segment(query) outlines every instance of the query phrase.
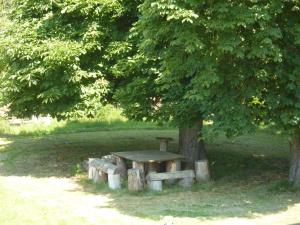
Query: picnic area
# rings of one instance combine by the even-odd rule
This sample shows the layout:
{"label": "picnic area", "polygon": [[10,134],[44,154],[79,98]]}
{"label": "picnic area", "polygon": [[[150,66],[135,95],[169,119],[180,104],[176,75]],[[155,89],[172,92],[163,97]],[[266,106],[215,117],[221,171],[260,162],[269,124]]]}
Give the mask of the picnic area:
{"label": "picnic area", "polygon": [[300,0],[235,1],[221,0],[186,1],[175,0],[0,0],[0,225],[210,225],[300,225]]}
{"label": "picnic area", "polygon": [[[19,127],[12,126],[11,131],[1,135],[1,173],[0,182],[1,208],[0,224],[130,224],[164,224],[168,222],[175,224],[265,224],[271,222],[275,224],[291,224],[300,219],[298,215],[300,196],[299,191],[290,187],[286,180],[288,171],[289,151],[288,144],[285,138],[267,129],[262,129],[254,135],[246,135],[234,140],[227,139],[223,136],[207,144],[212,181],[204,183],[196,183],[187,189],[177,185],[164,185],[162,191],[151,191],[147,189],[137,192],[128,190],[124,183],[122,189],[111,190],[106,183],[96,183],[88,179],[88,174],[82,167],[82,162],[88,158],[99,158],[112,152],[155,149],[159,150],[159,141],[155,138],[162,136],[172,137],[173,141],[169,142],[168,149],[170,153],[177,153],[178,130],[165,127],[160,127],[150,124],[146,125],[133,123],[125,125],[119,122],[115,122],[108,126],[91,121],[87,123],[68,123],[63,127],[57,126],[50,130],[44,126],[23,125]],[[21,131],[22,135],[14,135]]]}

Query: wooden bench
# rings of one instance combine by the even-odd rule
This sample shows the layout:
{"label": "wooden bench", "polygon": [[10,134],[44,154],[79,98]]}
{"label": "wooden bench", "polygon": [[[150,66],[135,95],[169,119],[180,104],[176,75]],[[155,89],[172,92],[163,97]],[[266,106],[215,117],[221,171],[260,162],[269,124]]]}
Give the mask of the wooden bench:
{"label": "wooden bench", "polygon": [[162,184],[164,180],[171,180],[180,179],[178,183],[180,186],[185,187],[189,187],[194,183],[195,173],[193,170],[185,170],[181,171],[176,171],[170,172],[158,173],[152,172],[148,174],[147,179],[148,187],[150,190],[161,191],[162,191]]}
{"label": "wooden bench", "polygon": [[[210,177],[207,160],[200,160],[195,162],[195,170],[180,170],[180,161],[176,159],[182,158],[182,156],[166,152],[148,151],[138,151],[127,153],[129,152],[115,153],[117,155],[110,155],[102,157],[102,159],[96,158],[90,158],[88,162],[88,170],[89,178],[95,182],[108,182],[109,188],[114,189],[121,189],[121,171],[127,175],[128,175],[128,189],[132,191],[142,191],[147,185],[150,190],[162,191],[163,187],[163,182],[170,184],[174,183],[178,181],[178,184],[183,187],[191,187],[195,180],[198,182],[204,182],[209,181]],[[157,165],[159,161],[167,161],[166,168],[167,172],[159,173],[158,174]],[[133,168],[127,171],[124,160],[125,158],[133,160]],[[145,172],[145,167],[144,163],[147,163],[147,175]],[[125,157],[123,159],[119,156]],[[122,164],[119,163],[121,159]]]}
{"label": "wooden bench", "polygon": [[114,190],[116,189],[120,189],[121,187],[121,179],[119,171],[117,166],[113,164],[102,159],[94,158],[90,158],[89,161],[89,168],[88,172],[89,178],[95,182],[107,182],[108,180],[108,184],[109,188]]}

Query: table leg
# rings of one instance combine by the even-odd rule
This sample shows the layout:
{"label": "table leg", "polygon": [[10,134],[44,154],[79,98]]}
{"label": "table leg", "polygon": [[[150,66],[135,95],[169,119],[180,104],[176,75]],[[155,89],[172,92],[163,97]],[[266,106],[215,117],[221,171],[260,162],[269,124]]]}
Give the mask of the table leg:
{"label": "table leg", "polygon": [[116,162],[118,169],[120,173],[121,178],[123,179],[127,179],[127,168],[126,164],[125,159],[124,159],[120,157],[116,157]]}
{"label": "table leg", "polygon": [[[145,164],[140,162],[133,161],[132,166],[133,169],[137,169],[141,172],[139,172],[140,174],[138,179],[140,180],[140,181],[143,189],[145,186]],[[134,173],[136,173],[135,171]]]}
{"label": "table leg", "polygon": [[132,168],[137,168],[143,170],[145,173],[145,164],[140,162],[133,161],[132,166]]}
{"label": "table leg", "polygon": [[[148,187],[150,190],[161,191],[162,191],[162,181],[150,181],[146,179]],[[159,170],[160,164],[156,162],[150,162],[152,163],[148,163],[147,168],[147,175],[151,173],[155,173],[159,172]],[[147,176],[146,177],[147,179]]]}
{"label": "table leg", "polygon": [[[181,170],[181,161],[179,160],[173,160],[171,161],[167,161],[166,166],[166,171],[169,172],[173,172]],[[170,184],[170,185],[175,183],[176,181],[176,179],[171,179],[164,181],[168,184]]]}
{"label": "table leg", "polygon": [[144,171],[141,169],[137,168],[133,168],[128,170],[128,190],[133,191],[141,191],[143,190],[145,186],[145,182]]}

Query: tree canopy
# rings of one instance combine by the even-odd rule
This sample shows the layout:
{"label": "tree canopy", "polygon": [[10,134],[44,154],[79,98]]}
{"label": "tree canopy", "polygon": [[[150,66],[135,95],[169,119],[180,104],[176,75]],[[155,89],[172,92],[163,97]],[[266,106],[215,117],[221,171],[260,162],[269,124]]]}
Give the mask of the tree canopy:
{"label": "tree canopy", "polygon": [[10,104],[12,112],[20,116],[49,113],[56,116],[66,116],[72,112],[84,110],[84,114],[90,114],[104,103],[114,100],[122,105],[128,117],[140,120],[173,121],[180,127],[192,127],[197,129],[184,131],[188,134],[192,134],[194,142],[198,142],[202,120],[211,121],[210,126],[215,133],[223,131],[229,136],[237,135],[255,130],[259,123],[276,124],[279,129],[287,131],[292,137],[293,162],[291,169],[291,181],[300,184],[300,15],[300,4],[298,0],[267,0],[263,1],[249,0],[243,1],[149,0],[140,1],[94,0],[82,1],[78,0],[54,1],[14,0],[9,13],[11,24],[2,30],[0,36],[0,55],[1,87],[6,101]]}
{"label": "tree canopy", "polygon": [[[284,37],[280,26],[284,26],[284,20],[279,24],[281,16],[290,11],[288,2],[280,1],[265,1],[261,2],[251,1],[218,2],[176,1],[156,1],[146,0],[141,7],[141,17],[133,31],[142,37],[139,43],[138,59],[145,57],[148,63],[152,59],[152,64],[146,73],[136,73],[135,78],[129,86],[124,106],[129,105],[129,114],[133,116],[140,114],[149,117],[157,115],[171,116],[179,122],[185,123],[189,120],[195,120],[202,115],[214,121],[214,127],[227,131],[229,136],[254,129],[254,122],[261,122],[266,112],[260,113],[266,104],[266,97],[263,92],[269,82],[273,75],[274,65],[283,65],[283,50],[287,45],[281,42]],[[128,102],[128,94],[135,105],[136,111],[132,111],[132,107]],[[151,108],[151,113],[145,112],[145,108]],[[146,107],[147,102],[153,107]],[[272,95],[267,98],[271,101]],[[273,99],[277,97],[273,93]]]}
{"label": "tree canopy", "polygon": [[[187,124],[202,118],[212,121],[211,126],[215,132],[225,131],[228,136],[238,135],[243,133],[252,131],[261,123],[269,124],[274,122],[278,128],[296,136],[296,142],[300,143],[299,129],[300,119],[300,87],[299,64],[300,22],[299,11],[300,3],[296,1],[201,1],[187,1],[145,0],[140,8],[141,16],[133,30],[140,38],[138,42],[139,50],[136,56],[149,66],[147,73],[134,73],[134,79],[121,93],[125,96],[124,105],[126,112],[134,118],[171,118],[180,124]],[[293,167],[300,183],[299,156],[298,163]],[[141,65],[141,61],[136,59],[137,68]],[[298,145],[298,156],[300,150]]]}
{"label": "tree canopy", "polygon": [[111,96],[115,87],[119,81],[114,75],[116,71],[114,66],[119,57],[124,57],[131,48],[130,44],[125,41],[131,24],[137,19],[137,5],[139,1],[96,0],[82,1],[78,0],[56,1],[14,0],[8,13],[11,25],[1,31],[0,44],[1,54],[0,59],[1,65],[1,87],[5,94],[6,102],[10,104],[12,113],[19,116],[26,116],[34,114],[50,114],[56,116],[68,116],[74,112],[86,115],[91,115],[103,104],[112,100]]}

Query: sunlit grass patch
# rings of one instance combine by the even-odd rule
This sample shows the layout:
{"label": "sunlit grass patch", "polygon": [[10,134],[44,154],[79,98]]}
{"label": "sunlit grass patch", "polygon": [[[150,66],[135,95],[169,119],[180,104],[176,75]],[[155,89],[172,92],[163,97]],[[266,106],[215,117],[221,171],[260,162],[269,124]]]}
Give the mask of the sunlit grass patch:
{"label": "sunlit grass patch", "polygon": [[96,118],[76,118],[64,120],[58,120],[54,118],[49,123],[45,123],[38,121],[34,121],[27,123],[16,125],[10,125],[8,121],[3,119],[0,120],[0,135],[31,136],[40,136],[52,134],[63,134],[68,133],[89,132],[101,131],[120,130],[130,130],[134,129],[138,130],[145,129],[168,129],[172,127],[168,124],[159,124],[151,122],[145,122],[131,121],[122,115],[122,110],[115,108],[111,106],[106,106],[99,113]]}
{"label": "sunlit grass patch", "polygon": [[11,144],[12,142],[12,141],[5,138],[0,138],[0,150],[2,146],[3,148],[7,145]]}
{"label": "sunlit grass patch", "polygon": [[[290,209],[296,210],[300,200],[300,194],[299,190],[290,189],[286,184],[288,169],[288,143],[285,136],[277,135],[262,131],[230,140],[222,135],[206,144],[212,177],[210,183],[196,184],[189,189],[183,189],[177,186],[164,186],[163,192],[154,192],[146,190],[137,193],[128,191],[126,181],[121,190],[113,191],[108,188],[107,184],[95,184],[87,179],[87,175],[80,166],[82,161],[90,157],[100,157],[114,151],[147,150],[160,148],[156,136],[166,136],[174,139],[169,146],[169,151],[176,152],[178,148],[178,129],[143,129],[129,126],[125,129],[114,129],[83,132],[81,123],[79,131],[55,133],[35,136],[11,135],[1,139],[5,143],[2,150],[7,155],[0,166],[2,178],[11,181],[2,183],[5,197],[1,199],[0,207],[11,207],[7,211],[12,214],[15,212],[14,205],[4,203],[10,200],[10,195],[15,192],[16,204],[19,210],[23,210],[26,203],[32,212],[38,215],[35,221],[27,220],[26,216],[19,214],[12,224],[22,221],[24,216],[25,224],[42,224],[41,220],[49,221],[53,224],[73,224],[76,219],[83,224],[89,224],[93,220],[92,224],[112,224],[111,218],[116,223],[122,221],[121,224],[161,224],[164,218],[170,218],[176,224],[210,224],[206,221],[222,220],[233,218],[251,221],[261,217],[267,217],[274,214],[286,221],[296,222],[296,220],[287,220],[281,215],[290,215]],[[76,188],[62,188],[67,184],[61,181],[72,183]],[[9,176],[15,176],[17,183],[10,180]],[[80,209],[82,217],[78,218],[78,209]],[[21,200],[16,192],[21,192]],[[22,199],[31,195],[32,199]],[[69,127],[78,126],[77,122]],[[45,218],[41,215],[46,212]]]}

